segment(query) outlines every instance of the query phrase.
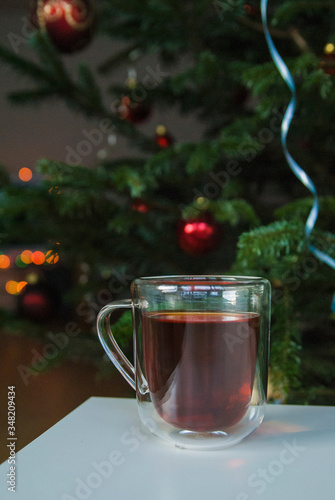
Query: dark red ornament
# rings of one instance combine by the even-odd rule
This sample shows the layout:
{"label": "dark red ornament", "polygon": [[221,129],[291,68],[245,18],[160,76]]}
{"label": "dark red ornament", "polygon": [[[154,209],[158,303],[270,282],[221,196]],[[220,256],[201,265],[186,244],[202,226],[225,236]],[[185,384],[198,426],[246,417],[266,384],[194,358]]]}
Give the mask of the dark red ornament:
{"label": "dark red ornament", "polygon": [[146,212],[150,211],[150,207],[141,199],[134,199],[134,200],[131,206],[132,210],[142,213],[146,213]]}
{"label": "dark red ornament", "polygon": [[159,125],[156,129],[155,140],[156,143],[162,148],[170,147],[174,142],[174,138],[168,133],[166,129],[163,125]]}
{"label": "dark red ornament", "polygon": [[205,213],[191,219],[180,221],[177,228],[177,239],[179,245],[185,253],[194,256],[202,256],[214,250],[219,245],[221,237],[221,225],[215,220],[211,214]]}
{"label": "dark red ornament", "polygon": [[151,107],[149,103],[145,100],[136,102],[138,101],[132,99],[128,96],[123,96],[120,102],[116,106],[115,110],[119,117],[120,118],[131,123],[136,124],[140,123],[144,121],[148,118],[151,113]]}
{"label": "dark red ornament", "polygon": [[249,3],[244,5],[244,9],[246,13],[250,16],[257,16],[261,14],[261,11],[259,5],[255,5],[251,3]]}
{"label": "dark red ornament", "polygon": [[38,285],[27,285],[25,288],[23,293],[19,296],[18,309],[18,314],[19,316],[32,321],[41,322],[50,321],[50,319],[55,313],[55,308],[56,304],[52,292],[45,286],[37,284]]}
{"label": "dark red ornament", "polygon": [[320,65],[320,66],[326,74],[331,75],[335,75],[335,51],[327,53],[326,51],[324,55],[323,54],[323,59]]}
{"label": "dark red ornament", "polygon": [[83,49],[90,42],[93,35],[94,27],[94,9],[91,0],[34,0],[31,14],[32,22],[35,26],[47,33],[54,44],[61,53],[71,53]]}

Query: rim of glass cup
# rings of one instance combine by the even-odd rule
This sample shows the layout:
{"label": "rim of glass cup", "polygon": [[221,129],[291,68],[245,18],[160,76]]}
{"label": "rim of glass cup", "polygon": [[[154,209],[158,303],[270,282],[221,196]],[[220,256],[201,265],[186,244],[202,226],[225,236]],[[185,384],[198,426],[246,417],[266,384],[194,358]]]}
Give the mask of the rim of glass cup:
{"label": "rim of glass cup", "polygon": [[167,284],[181,285],[186,284],[200,285],[205,283],[209,283],[217,285],[228,285],[237,286],[254,285],[258,283],[265,283],[269,281],[266,278],[254,276],[223,275],[222,275],[168,275],[164,276],[148,276],[136,278],[133,284],[148,283],[146,284],[158,285],[163,282]]}

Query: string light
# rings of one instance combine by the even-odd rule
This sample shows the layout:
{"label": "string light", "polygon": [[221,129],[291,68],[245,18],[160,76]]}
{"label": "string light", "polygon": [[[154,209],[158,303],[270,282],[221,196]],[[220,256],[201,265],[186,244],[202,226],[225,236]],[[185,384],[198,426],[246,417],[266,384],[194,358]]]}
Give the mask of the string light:
{"label": "string light", "polygon": [[[14,260],[17,267],[22,269],[26,267],[31,264],[38,266],[45,264],[49,265],[53,265],[59,262],[59,254],[53,250],[49,250],[44,253],[44,252],[38,250],[36,251],[32,251],[27,249],[16,255]],[[4,270],[8,269],[11,265],[11,260],[9,256],[4,254],[0,253],[0,269]]]}

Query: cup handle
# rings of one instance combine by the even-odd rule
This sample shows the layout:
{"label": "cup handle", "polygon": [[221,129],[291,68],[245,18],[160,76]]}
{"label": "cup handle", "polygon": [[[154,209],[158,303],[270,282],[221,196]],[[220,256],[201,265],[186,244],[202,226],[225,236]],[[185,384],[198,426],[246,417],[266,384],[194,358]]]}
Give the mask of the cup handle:
{"label": "cup handle", "polygon": [[116,301],[112,302],[101,309],[97,317],[97,331],[99,339],[105,351],[109,358],[134,390],[136,390],[135,375],[135,371],[134,367],[127,358],[120,348],[115,339],[111,330],[110,323],[110,317],[113,311],[121,308],[132,309],[133,303],[131,299],[126,299],[124,300]]}

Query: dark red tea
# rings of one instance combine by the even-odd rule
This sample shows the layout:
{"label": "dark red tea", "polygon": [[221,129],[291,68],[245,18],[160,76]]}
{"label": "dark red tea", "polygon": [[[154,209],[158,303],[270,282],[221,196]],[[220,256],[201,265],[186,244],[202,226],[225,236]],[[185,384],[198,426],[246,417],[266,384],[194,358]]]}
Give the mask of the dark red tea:
{"label": "dark red tea", "polygon": [[200,432],[217,430],[229,427],[240,421],[247,411],[251,396],[255,373],[259,336],[260,316],[254,313],[239,313],[167,311],[160,311],[143,314],[143,354],[147,381],[154,406],[161,417],[170,424],[181,428]]}

